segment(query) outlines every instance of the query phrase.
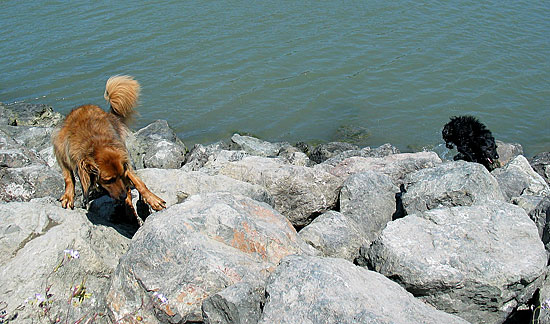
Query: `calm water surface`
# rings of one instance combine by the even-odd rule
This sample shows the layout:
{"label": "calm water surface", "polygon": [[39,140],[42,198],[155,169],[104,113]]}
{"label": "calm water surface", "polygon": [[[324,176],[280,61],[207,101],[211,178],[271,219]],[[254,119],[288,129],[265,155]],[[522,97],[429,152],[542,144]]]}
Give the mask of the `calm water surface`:
{"label": "calm water surface", "polygon": [[341,127],[363,127],[370,135],[363,144],[376,146],[390,141],[404,151],[441,145],[440,131],[451,115],[472,114],[480,118],[501,141],[522,143],[528,156],[550,149],[550,1],[465,1],[429,1],[423,4],[406,1],[301,1],[297,2],[277,1],[228,2],[214,1],[119,2],[49,1],[0,1],[0,101],[6,103],[18,102],[47,103],[64,114],[80,104],[94,103],[107,108],[102,96],[105,79],[114,74],[132,74],[142,83],[141,116],[133,127],[139,128],[157,119],[166,119],[186,144],[207,143],[226,138],[236,131],[247,132],[270,141],[327,141],[336,139]]}

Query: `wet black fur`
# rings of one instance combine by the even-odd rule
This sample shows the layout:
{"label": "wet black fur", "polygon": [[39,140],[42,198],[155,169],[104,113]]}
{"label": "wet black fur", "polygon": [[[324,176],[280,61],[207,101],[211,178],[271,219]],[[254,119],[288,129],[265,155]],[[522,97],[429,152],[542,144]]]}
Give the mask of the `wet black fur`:
{"label": "wet black fur", "polygon": [[490,130],[487,129],[485,125],[480,122],[473,116],[460,116],[458,117],[451,117],[451,120],[444,127],[442,133],[443,138],[446,143],[446,147],[452,149],[455,145],[459,153],[454,158],[454,160],[462,160],[479,163],[483,165],[490,171],[498,165],[497,161],[499,157],[496,148],[495,140]]}

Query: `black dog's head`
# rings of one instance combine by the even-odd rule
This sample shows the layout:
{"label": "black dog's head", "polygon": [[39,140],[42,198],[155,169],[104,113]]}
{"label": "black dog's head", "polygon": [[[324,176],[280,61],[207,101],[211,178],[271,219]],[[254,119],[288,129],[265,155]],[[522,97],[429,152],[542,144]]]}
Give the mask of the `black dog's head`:
{"label": "black dog's head", "polygon": [[460,116],[458,117],[452,117],[450,122],[445,125],[442,132],[442,137],[446,143],[446,147],[452,149],[455,145],[459,153],[454,158],[454,160],[463,160],[482,164],[490,171],[499,166],[498,161],[499,156],[497,152],[497,146],[491,132],[480,122],[475,118],[471,116]]}

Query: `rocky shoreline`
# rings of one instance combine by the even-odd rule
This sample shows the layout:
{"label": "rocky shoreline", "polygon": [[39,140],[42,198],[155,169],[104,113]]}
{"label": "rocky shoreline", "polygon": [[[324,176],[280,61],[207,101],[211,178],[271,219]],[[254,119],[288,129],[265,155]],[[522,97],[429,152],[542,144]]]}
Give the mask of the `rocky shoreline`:
{"label": "rocky shoreline", "polygon": [[135,202],[146,221],[142,227],[120,221],[112,199],[99,193],[86,210],[79,205],[73,210],[63,210],[57,200],[63,192],[64,184],[50,144],[51,131],[64,119],[49,106],[28,104],[0,105],[0,243],[0,323],[436,323],[525,323],[534,317],[541,323],[550,323],[550,280],[547,276],[550,241],[550,152],[542,153],[528,160],[522,155],[522,145],[498,142],[502,167],[490,172],[477,163],[443,160],[434,152],[401,153],[390,144],[374,148],[336,142],[316,145],[266,142],[256,138],[237,134],[224,141],[187,148],[165,121],[157,121],[129,135],[127,145],[138,174],[152,191],[167,201],[167,209],[153,214],[139,203],[136,192]]}

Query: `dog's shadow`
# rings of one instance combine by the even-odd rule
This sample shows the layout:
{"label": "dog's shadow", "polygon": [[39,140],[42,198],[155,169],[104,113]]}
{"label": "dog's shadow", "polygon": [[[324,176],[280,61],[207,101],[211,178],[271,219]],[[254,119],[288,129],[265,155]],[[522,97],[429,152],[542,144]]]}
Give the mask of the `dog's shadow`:
{"label": "dog's shadow", "polygon": [[[115,202],[114,200],[107,195],[102,195],[91,200],[88,207],[87,216],[89,221],[95,225],[101,225],[110,227],[116,230],[120,234],[130,239],[133,237],[139,228],[139,225],[135,217],[131,217],[127,216],[124,206]],[[138,200],[136,205],[136,211],[139,217],[144,221],[151,212],[148,206],[142,201]]]}

